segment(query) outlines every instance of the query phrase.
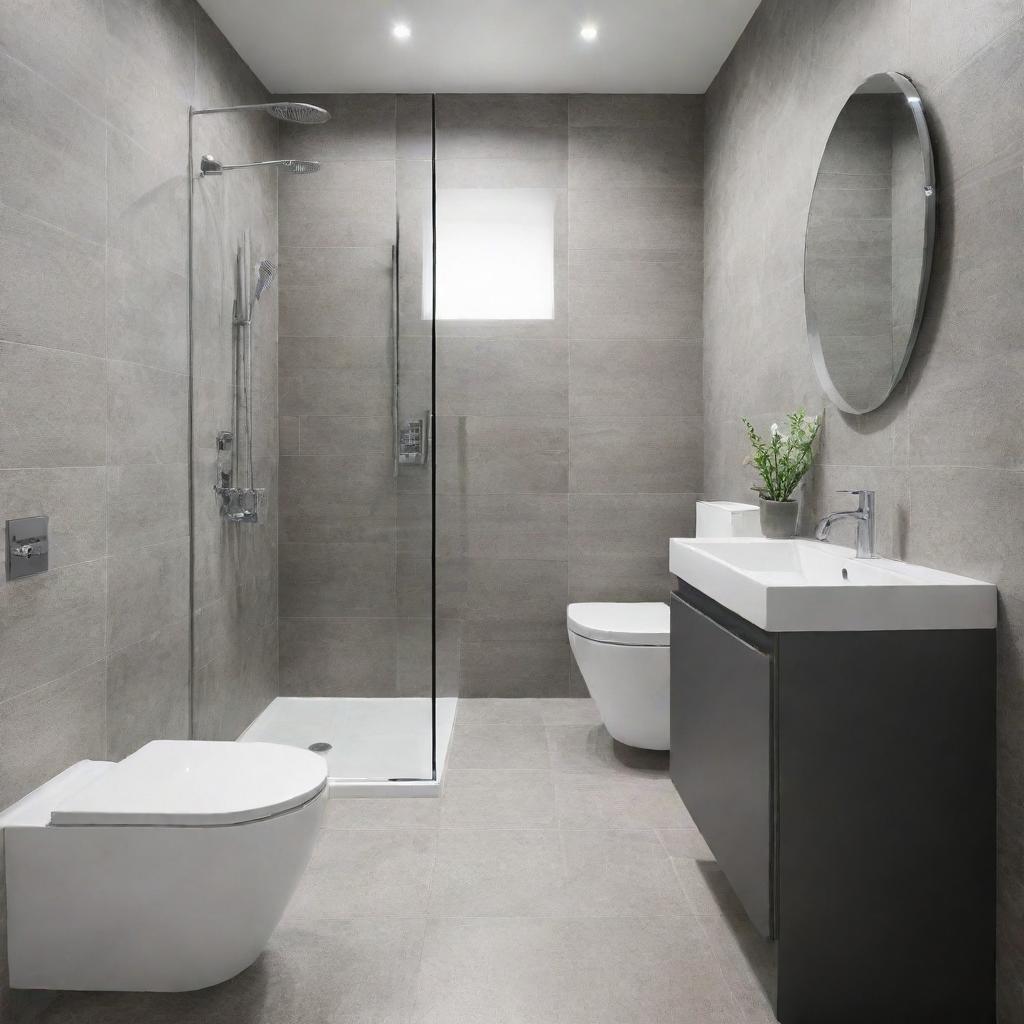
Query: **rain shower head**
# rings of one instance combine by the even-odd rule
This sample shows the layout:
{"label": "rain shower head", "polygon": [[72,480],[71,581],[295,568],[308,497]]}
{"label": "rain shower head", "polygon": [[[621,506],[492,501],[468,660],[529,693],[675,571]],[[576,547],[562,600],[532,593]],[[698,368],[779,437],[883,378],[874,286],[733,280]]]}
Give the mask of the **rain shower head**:
{"label": "rain shower head", "polygon": [[239,105],[223,107],[196,109],[191,111],[191,115],[238,112],[263,112],[283,121],[300,124],[322,124],[331,119],[330,113],[324,109],[315,105],[303,102],[277,101],[272,103]]}
{"label": "rain shower head", "polygon": [[306,174],[317,173],[320,169],[319,161],[307,160],[281,159],[261,161],[231,165],[223,164],[210,155],[204,155],[200,162],[200,176],[215,176],[231,170],[260,167],[277,167],[294,174]]}
{"label": "rain shower head", "polygon": [[318,106],[302,102],[275,102],[266,105],[267,112],[277,119],[288,122],[303,124],[321,124],[330,120],[331,115],[324,109]]}

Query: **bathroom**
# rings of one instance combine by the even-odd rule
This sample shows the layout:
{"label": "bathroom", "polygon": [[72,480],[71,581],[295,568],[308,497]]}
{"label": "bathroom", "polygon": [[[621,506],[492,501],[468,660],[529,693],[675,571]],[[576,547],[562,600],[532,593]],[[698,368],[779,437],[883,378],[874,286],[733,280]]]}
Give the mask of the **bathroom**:
{"label": "bathroom", "polygon": [[[0,0],[0,495],[8,549],[0,594],[0,1020],[15,1022],[704,1022],[1024,1021],[1024,468],[1019,420],[1024,282],[1024,5],[1018,0],[727,0],[386,4],[365,0]],[[835,175],[845,114],[896,97],[924,186],[909,199],[879,185],[862,120],[853,126],[855,170],[830,201],[888,199],[886,283],[896,279],[898,210],[911,210],[922,243],[901,265],[914,294],[880,390],[859,348],[875,278],[813,261],[870,232],[847,212],[844,235],[818,208],[820,173]],[[803,477],[762,513],[746,420],[767,445],[799,410],[816,419]],[[857,327],[831,335],[822,326],[835,297]],[[789,605],[768,579],[801,558]],[[760,538],[787,511],[800,513],[783,541]],[[856,357],[829,363],[831,337]]]}

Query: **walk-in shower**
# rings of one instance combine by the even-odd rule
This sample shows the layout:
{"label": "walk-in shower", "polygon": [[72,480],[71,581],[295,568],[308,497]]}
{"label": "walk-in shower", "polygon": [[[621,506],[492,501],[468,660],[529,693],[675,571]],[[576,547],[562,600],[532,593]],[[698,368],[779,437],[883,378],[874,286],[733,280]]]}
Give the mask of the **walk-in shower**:
{"label": "walk-in shower", "polygon": [[[192,717],[194,738],[278,742],[312,749],[326,757],[333,790],[343,794],[436,793],[454,718],[456,693],[438,690],[436,663],[433,409],[434,323],[421,298],[433,291],[433,275],[423,257],[433,233],[433,113],[431,97],[392,97],[390,139],[374,143],[332,109],[290,100],[193,110],[189,121],[192,408]],[[222,121],[240,113],[267,114],[266,121]]]}

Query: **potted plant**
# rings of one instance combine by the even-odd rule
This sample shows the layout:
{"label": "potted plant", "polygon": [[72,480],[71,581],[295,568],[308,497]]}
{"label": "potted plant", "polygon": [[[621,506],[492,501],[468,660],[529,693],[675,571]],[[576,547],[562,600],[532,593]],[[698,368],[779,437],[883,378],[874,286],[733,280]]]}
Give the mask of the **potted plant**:
{"label": "potted plant", "polygon": [[813,462],[813,445],[820,426],[820,419],[816,416],[808,417],[802,408],[788,415],[789,434],[782,433],[777,423],[772,424],[768,441],[762,439],[748,419],[742,418],[753,450],[743,463],[756,466],[762,482],[752,487],[759,495],[761,529],[765,537],[777,539],[795,536],[799,514],[799,501],[791,497]]}

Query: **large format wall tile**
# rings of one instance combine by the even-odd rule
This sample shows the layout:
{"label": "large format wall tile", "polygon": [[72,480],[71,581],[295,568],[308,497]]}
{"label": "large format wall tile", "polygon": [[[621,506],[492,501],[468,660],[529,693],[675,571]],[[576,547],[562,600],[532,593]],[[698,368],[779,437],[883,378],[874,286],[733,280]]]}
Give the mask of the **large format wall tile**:
{"label": "large format wall tile", "polygon": [[188,538],[183,538],[139,549],[130,549],[110,554],[108,558],[108,649],[115,653],[188,616],[189,579]]}
{"label": "large format wall tile", "polygon": [[195,88],[196,68],[195,26],[196,6],[191,0],[104,0],[108,31],[105,67],[106,73],[107,116],[111,124],[164,164],[180,161],[183,148],[187,146],[187,110]]}
{"label": "large format wall tile", "polygon": [[324,696],[383,697],[396,695],[396,618],[283,618],[281,624],[282,693],[292,696],[315,697]]}
{"label": "large format wall tile", "polygon": [[108,244],[122,250],[135,260],[181,274],[187,266],[187,196],[188,182],[183,172],[180,159],[160,158],[141,148],[137,141],[115,129],[107,128],[107,220]]}
{"label": "large format wall tile", "polygon": [[136,364],[112,360],[108,362],[107,419],[107,438],[108,462],[117,465],[139,463],[180,463],[187,453],[187,378]]}
{"label": "large format wall tile", "polygon": [[4,702],[0,703],[0,805],[6,807],[65,768],[82,759],[103,759],[106,751],[105,728],[105,661],[98,661]]}
{"label": "large format wall tile", "polygon": [[537,419],[515,416],[492,417],[442,417],[437,420],[437,489],[439,494],[496,494],[519,493],[543,494],[564,493],[567,489],[569,462],[569,425],[567,419]]}
{"label": "large format wall tile", "polygon": [[324,164],[318,174],[309,176],[282,176],[280,180],[280,244],[284,247],[319,246],[329,247],[390,245],[394,236],[396,215],[396,193],[395,166],[393,161],[345,162]]}
{"label": "large format wall tile", "polygon": [[572,432],[573,441],[570,462],[570,490],[576,492],[624,492],[693,494],[703,490],[702,461],[699,453],[702,442],[702,418],[698,417],[633,417],[629,418],[591,417],[574,421]]}
{"label": "large format wall tile", "polygon": [[188,363],[187,292],[187,274],[140,263],[131,254],[112,247],[107,254],[105,281],[106,309],[107,355],[112,359],[134,362],[177,373],[186,373]]}
{"label": "large format wall tile", "polygon": [[286,543],[280,547],[281,611],[282,617],[385,617],[396,614],[396,555],[393,543],[371,544],[343,543]]}
{"label": "large format wall tile", "polygon": [[391,254],[389,246],[354,248],[331,248],[289,247],[281,250],[281,277],[280,332],[282,336],[321,337],[353,336],[378,337],[385,335],[391,313]]}
{"label": "large format wall tile", "polygon": [[702,379],[701,346],[700,341],[627,341],[603,340],[573,341],[570,345],[570,409],[573,420],[596,416],[674,416],[682,411],[689,416],[700,416],[702,405]]}
{"label": "large format wall tile", "polygon": [[[102,0],[81,0],[70,4],[63,0],[34,0],[30,3],[6,2],[0,12],[0,44],[9,54],[44,78],[65,95],[99,117],[104,116],[104,59],[106,27]],[[54,25],[60,25],[60,31],[53,31]]]}
{"label": "large format wall tile", "polygon": [[699,339],[701,335],[700,321],[702,301],[703,269],[701,259],[678,251],[572,250],[569,259],[570,336],[575,340],[593,337],[620,339],[636,338],[659,339]]}
{"label": "large format wall tile", "polygon": [[187,618],[109,657],[107,668],[106,691],[106,712],[108,757],[119,760],[153,739],[187,739],[189,734],[189,649]]}
{"label": "large format wall tile", "polygon": [[[0,340],[97,356],[105,354],[103,281],[104,257],[103,246],[0,205],[0,261],[5,269],[0,281]],[[74,323],[69,323],[68,310],[74,310]]]}
{"label": "large format wall tile", "polygon": [[568,398],[568,346],[564,337],[534,340],[497,338],[475,339],[440,337],[438,341],[438,375],[438,415],[558,417],[566,414]]}
{"label": "large format wall tile", "polygon": [[92,466],[104,464],[106,440],[105,412],[107,392],[105,363],[100,359],[21,345],[0,343],[0,407],[4,411],[0,428],[0,465],[11,468]]}
{"label": "large format wall tile", "polygon": [[105,190],[105,147],[103,123],[46,82],[42,77],[0,51],[0,178],[3,182],[2,199],[6,206],[94,242],[103,243],[105,236],[104,194]]}
{"label": "large format wall tile", "polygon": [[101,659],[105,652],[105,625],[107,590],[107,575],[104,558],[53,569],[38,577],[6,582],[0,589],[0,630],[5,638],[0,655],[0,700],[7,699]]}

